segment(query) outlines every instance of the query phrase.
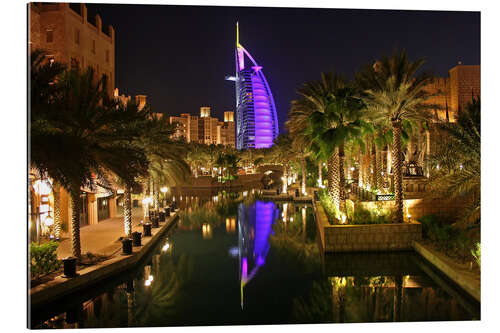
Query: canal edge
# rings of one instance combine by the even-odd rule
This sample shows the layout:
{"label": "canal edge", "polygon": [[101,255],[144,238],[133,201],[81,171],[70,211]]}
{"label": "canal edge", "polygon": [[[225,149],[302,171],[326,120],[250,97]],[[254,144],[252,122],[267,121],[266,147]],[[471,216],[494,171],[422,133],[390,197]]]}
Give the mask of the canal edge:
{"label": "canal edge", "polygon": [[481,292],[481,288],[480,283],[475,283],[470,279],[466,277],[457,270],[452,267],[439,257],[439,255],[421,243],[416,240],[413,245],[414,250],[425,259],[459,286],[472,297],[479,302],[481,302],[480,296]]}
{"label": "canal edge", "polygon": [[31,309],[42,306],[43,304],[52,302],[64,296],[80,290],[105,279],[113,276],[120,272],[130,269],[140,261],[158,242],[165,233],[179,218],[177,210],[170,218],[145,244],[143,244],[139,250],[131,255],[125,256],[119,254],[105,261],[79,271],[80,275],[74,278],[68,279],[63,278],[62,275],[42,285],[36,287],[29,290],[29,301]]}

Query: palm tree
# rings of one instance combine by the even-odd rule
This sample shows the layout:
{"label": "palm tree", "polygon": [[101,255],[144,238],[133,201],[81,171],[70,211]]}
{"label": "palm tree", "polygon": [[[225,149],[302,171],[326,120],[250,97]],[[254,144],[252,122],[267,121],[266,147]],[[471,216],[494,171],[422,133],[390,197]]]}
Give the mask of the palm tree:
{"label": "palm tree", "polygon": [[282,192],[287,193],[288,170],[290,166],[293,156],[291,149],[292,141],[288,135],[284,134],[279,135],[274,144],[269,150],[270,154],[266,154],[268,155],[269,162],[283,165],[283,185]]}
{"label": "palm tree", "polygon": [[442,130],[446,136],[446,140],[441,140],[436,153],[430,156],[430,162],[433,167],[433,171],[430,180],[433,187],[440,191],[444,192],[448,197],[455,198],[462,195],[468,198],[468,204],[466,205],[458,224],[460,226],[466,226],[480,219],[480,183],[481,179],[480,172],[481,165],[480,160],[481,152],[480,135],[480,99],[473,99],[471,103],[463,110],[459,110],[455,123],[444,123],[438,124],[438,128]]}
{"label": "palm tree", "polygon": [[106,89],[107,80],[105,76],[96,81],[93,70],[90,68],[82,74],[77,70],[69,70],[58,76],[58,93],[51,96],[54,101],[40,112],[32,112],[31,129],[31,164],[68,190],[71,199],[72,209],[71,223],[72,229],[72,255],[81,259],[80,235],[79,230],[80,224],[81,188],[86,186],[92,188],[98,183],[105,183],[109,171],[123,179],[131,179],[135,176],[144,172],[148,162],[144,153],[129,141],[135,134],[128,125],[136,120],[137,115],[130,112],[121,112],[107,94]]}
{"label": "palm tree", "polygon": [[[166,118],[162,118],[148,117],[146,121],[143,123],[142,134],[137,143],[145,153],[149,161],[148,178],[152,185],[153,195],[155,199],[155,209],[159,208],[159,191],[161,184],[166,184],[177,185],[183,183],[191,172],[189,166],[186,162],[186,144],[182,141],[174,140],[170,139],[175,132],[175,125],[169,124]],[[146,112],[150,112],[149,107],[147,107]]]}
{"label": "palm tree", "polygon": [[431,118],[429,110],[435,107],[425,103],[431,96],[424,88],[430,81],[430,76],[423,74],[416,74],[424,62],[422,58],[411,63],[404,51],[400,52],[396,50],[391,58],[384,56],[372,66],[366,66],[363,71],[356,74],[356,82],[362,90],[362,98],[368,109],[381,121],[391,125],[393,133],[393,143],[392,166],[395,187],[396,203],[395,222],[403,223],[402,150],[401,136],[403,120],[425,120]]}
{"label": "palm tree", "polygon": [[342,76],[335,73],[322,74],[322,80],[308,83],[298,91],[303,97],[304,101],[296,102],[295,106],[309,107],[308,111],[302,111],[299,118],[300,122],[305,122],[300,118],[309,117],[309,124],[304,133],[309,138],[313,151],[323,151],[324,155],[328,156],[329,192],[337,208],[344,211],[345,191],[344,159],[345,155],[345,144],[363,134],[363,128],[369,126],[365,121],[366,115],[363,111],[363,104],[360,99],[356,97],[356,90],[350,85],[346,83]]}
{"label": "palm tree", "polygon": [[195,142],[188,143],[186,160],[190,166],[192,171],[194,174],[195,178],[198,178],[198,170],[200,166],[207,165],[207,156],[205,146]]}

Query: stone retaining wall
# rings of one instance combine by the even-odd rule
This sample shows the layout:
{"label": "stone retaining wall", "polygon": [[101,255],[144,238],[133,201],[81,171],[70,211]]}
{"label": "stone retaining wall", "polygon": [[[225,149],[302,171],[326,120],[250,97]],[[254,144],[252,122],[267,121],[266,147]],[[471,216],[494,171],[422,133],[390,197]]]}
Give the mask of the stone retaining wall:
{"label": "stone retaining wall", "polygon": [[[427,215],[435,215],[447,219],[452,219],[456,218],[458,212],[462,210],[466,202],[465,198],[448,198],[426,197],[425,198],[411,199],[404,199],[404,217],[406,221],[410,215],[412,221],[416,220]],[[370,210],[379,208],[386,209],[393,209],[395,203],[394,199],[389,201],[358,201],[354,202],[354,208],[361,207]]]}
{"label": "stone retaining wall", "polygon": [[391,251],[412,250],[414,241],[422,240],[422,227],[420,223],[416,222],[397,224],[346,225],[330,225],[323,208],[320,204],[315,205],[316,221],[322,246],[324,252],[346,252],[369,251]]}

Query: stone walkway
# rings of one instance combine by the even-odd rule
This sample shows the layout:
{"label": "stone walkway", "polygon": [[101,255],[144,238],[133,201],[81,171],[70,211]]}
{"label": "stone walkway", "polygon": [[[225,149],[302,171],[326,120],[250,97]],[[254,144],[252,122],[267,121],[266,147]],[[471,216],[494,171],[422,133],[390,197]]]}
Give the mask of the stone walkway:
{"label": "stone walkway", "polygon": [[[81,251],[82,255],[88,252],[94,254],[111,255],[120,250],[121,246],[120,237],[124,236],[123,215],[118,215],[118,216],[101,221],[97,224],[81,227],[80,232]],[[61,242],[57,250],[57,254],[59,259],[67,257],[71,255],[71,233],[63,233]],[[142,232],[142,227],[137,227],[143,218],[143,213],[142,208],[133,208],[132,216],[133,226],[133,231],[138,231]]]}

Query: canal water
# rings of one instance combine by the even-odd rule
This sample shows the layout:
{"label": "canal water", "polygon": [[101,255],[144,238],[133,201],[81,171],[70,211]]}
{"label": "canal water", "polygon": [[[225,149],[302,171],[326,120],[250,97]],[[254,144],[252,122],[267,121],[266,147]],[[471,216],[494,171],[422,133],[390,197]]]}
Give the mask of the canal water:
{"label": "canal water", "polygon": [[82,328],[148,326],[228,325],[306,323],[480,320],[479,304],[466,295],[413,252],[379,253],[373,254],[359,253],[323,256],[319,250],[312,205],[267,201],[252,191],[238,193],[223,193],[207,198],[185,196],[176,198],[183,211],[177,224],[171,228],[151,255],[136,269],[58,302],[36,310],[31,315],[32,328]]}

